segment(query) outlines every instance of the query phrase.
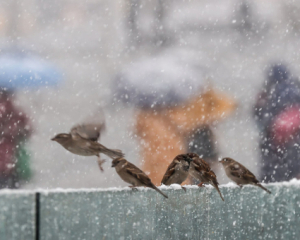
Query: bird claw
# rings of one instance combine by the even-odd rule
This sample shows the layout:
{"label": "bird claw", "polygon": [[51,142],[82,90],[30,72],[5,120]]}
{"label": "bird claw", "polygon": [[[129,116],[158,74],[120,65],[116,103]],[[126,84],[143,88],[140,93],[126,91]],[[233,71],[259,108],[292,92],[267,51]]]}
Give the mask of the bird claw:
{"label": "bird claw", "polygon": [[132,190],[133,191],[138,191],[138,189],[134,186],[129,186]]}
{"label": "bird claw", "polygon": [[97,162],[98,162],[99,169],[100,169],[102,173],[104,170],[102,167],[103,166],[101,165],[107,161],[103,159],[103,160],[99,158],[98,158]]}
{"label": "bird claw", "polygon": [[202,182],[197,185],[199,187],[204,187],[203,184],[205,183]]}
{"label": "bird claw", "polygon": [[186,188],[182,186],[181,186],[184,191],[186,192]]}

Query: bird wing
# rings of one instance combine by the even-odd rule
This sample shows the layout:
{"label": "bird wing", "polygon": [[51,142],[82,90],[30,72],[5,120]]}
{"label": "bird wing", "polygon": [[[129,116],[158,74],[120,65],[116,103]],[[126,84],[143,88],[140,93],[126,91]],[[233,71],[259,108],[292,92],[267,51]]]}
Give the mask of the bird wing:
{"label": "bird wing", "polygon": [[71,132],[72,137],[77,135],[77,134],[81,137],[88,140],[94,141],[98,141],[100,134],[104,127],[104,123],[99,123],[101,124],[85,124],[77,125],[72,128],[70,134]]}
{"label": "bird wing", "polygon": [[252,183],[256,183],[260,182],[258,181],[253,173],[247,169],[244,170],[245,172],[243,177],[249,181],[254,182]]}
{"label": "bird wing", "polygon": [[204,160],[200,158],[196,159],[193,161],[195,165],[196,170],[200,171],[201,172],[209,172],[211,169],[207,162]]}
{"label": "bird wing", "polygon": [[240,167],[242,166],[239,165],[239,164],[235,163],[231,165],[230,168],[230,172],[232,176],[236,177],[241,178],[241,176],[243,176],[245,172],[245,169]]}
{"label": "bird wing", "polygon": [[258,182],[258,181],[252,172],[250,172],[247,168],[240,164],[235,163],[230,166],[231,174],[235,177],[236,177],[247,180],[253,182]]}
{"label": "bird wing", "polygon": [[73,127],[70,132],[73,138],[77,136],[78,135],[83,138],[86,139],[93,141],[98,141],[100,136],[100,133],[104,131],[105,129],[105,116],[102,108],[98,108],[94,110],[82,121],[82,123]]}
{"label": "bird wing", "polygon": [[216,174],[211,170],[206,172],[205,171],[205,176],[206,176],[210,179],[216,179]]}
{"label": "bird wing", "polygon": [[164,184],[173,174],[174,174],[176,165],[178,162],[177,160],[173,160],[169,166],[168,167],[165,174],[164,175],[162,181],[160,182]]}
{"label": "bird wing", "polygon": [[214,185],[219,185],[219,183],[218,183],[216,174],[211,170],[210,171],[205,173],[206,180],[207,178],[211,184],[212,182],[213,184]]}
{"label": "bird wing", "polygon": [[131,175],[137,179],[142,183],[146,185],[152,184],[151,183],[151,181],[149,177],[141,170],[133,164],[129,162],[127,162],[126,171],[127,173]]}
{"label": "bird wing", "polygon": [[211,181],[216,184],[218,184],[215,173],[212,171],[208,163],[204,160],[200,158],[194,160],[195,169],[201,173],[203,177],[203,179],[205,179],[209,181]]}

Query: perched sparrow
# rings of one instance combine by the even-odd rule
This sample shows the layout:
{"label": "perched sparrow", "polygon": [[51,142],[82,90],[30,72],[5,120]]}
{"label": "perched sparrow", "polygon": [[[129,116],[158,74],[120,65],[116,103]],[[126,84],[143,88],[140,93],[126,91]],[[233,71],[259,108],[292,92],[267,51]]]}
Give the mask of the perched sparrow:
{"label": "perched sparrow", "polygon": [[119,150],[109,149],[97,142],[100,136],[100,133],[102,126],[101,124],[84,124],[82,125],[78,125],[72,128],[70,134],[64,133],[59,134],[50,140],[55,141],[62,145],[66,149],[71,152],[78,155],[85,156],[94,156],[94,155],[98,157],[98,164],[101,171],[103,171],[102,164],[106,161],[100,159],[100,152],[112,158],[113,159],[118,157],[122,157],[125,155]]}
{"label": "perched sparrow", "polygon": [[261,188],[270,194],[272,193],[267,189],[261,185],[252,172],[249,171],[246,167],[234,160],[230,158],[223,158],[220,162],[222,163],[226,173],[228,177],[229,178],[233,181],[239,186],[242,187],[243,185],[250,184],[257,186]]}
{"label": "perched sparrow", "polygon": [[168,198],[168,196],[162,192],[153,184],[148,176],[141,170],[133,164],[129,162],[125,159],[121,157],[122,158],[115,158],[112,162],[112,167],[115,167],[116,171],[121,178],[121,179],[130,184],[132,184],[131,188],[139,187],[140,186],[152,188],[161,194],[166,198]]}
{"label": "perched sparrow", "polygon": [[205,161],[196,154],[194,153],[190,153],[186,154],[191,158],[193,159],[193,160],[190,165],[189,174],[196,179],[200,181],[200,184],[197,185],[200,187],[205,183],[210,184],[217,190],[222,200],[224,201],[224,199],[220,191],[218,186],[219,184],[218,182],[215,174],[210,167],[206,161]]}
{"label": "perched sparrow", "polygon": [[[188,176],[189,172],[190,164],[192,160],[187,154],[181,154],[177,156],[176,156],[169,166],[168,166],[167,170],[162,179],[161,183],[165,185],[177,184],[181,184],[185,181]],[[182,188],[186,191],[186,190],[183,186]]]}

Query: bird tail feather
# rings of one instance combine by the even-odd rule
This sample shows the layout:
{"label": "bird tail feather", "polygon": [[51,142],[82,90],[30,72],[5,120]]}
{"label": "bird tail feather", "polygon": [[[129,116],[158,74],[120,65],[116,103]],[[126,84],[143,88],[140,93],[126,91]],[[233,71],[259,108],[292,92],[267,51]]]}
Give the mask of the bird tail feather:
{"label": "bird tail feather", "polygon": [[124,155],[121,150],[115,149],[111,149],[105,148],[107,149],[103,149],[101,153],[102,153],[108,156],[113,159],[117,158],[124,157]]}
{"label": "bird tail feather", "polygon": [[154,185],[151,187],[166,198],[167,198],[169,197],[165,194]]}
{"label": "bird tail feather", "polygon": [[271,194],[271,191],[270,191],[264,187],[259,183],[256,183],[256,185],[268,193]]}
{"label": "bird tail feather", "polygon": [[218,192],[222,200],[224,201],[224,199],[219,189],[218,184],[212,184],[213,186]]}

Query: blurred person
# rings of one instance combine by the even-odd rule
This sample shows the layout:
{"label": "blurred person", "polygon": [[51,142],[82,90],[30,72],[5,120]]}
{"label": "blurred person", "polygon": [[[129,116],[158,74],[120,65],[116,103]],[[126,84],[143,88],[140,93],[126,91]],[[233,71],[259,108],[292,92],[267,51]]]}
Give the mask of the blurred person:
{"label": "blurred person", "polygon": [[190,133],[188,137],[187,136],[188,150],[186,151],[195,153],[198,155],[211,165],[213,165],[218,162],[218,158],[219,154],[217,147],[215,143],[216,139],[211,126],[208,124],[203,124]]}
{"label": "blurred person", "polygon": [[0,92],[0,188],[18,188],[21,180],[28,180],[31,175],[31,171],[29,165],[29,155],[26,149],[25,144],[31,133],[28,119],[24,113],[13,104],[14,95],[12,91],[2,89]]}
{"label": "blurred person", "polygon": [[[217,168],[219,152],[217,147],[216,144],[216,139],[212,129],[212,125],[211,127],[210,124],[203,124],[197,128],[193,131],[190,132],[186,140],[188,145],[187,148],[187,152],[191,153],[195,153],[205,160],[207,162],[208,162],[211,168]],[[200,182],[194,178],[190,178],[190,181],[195,184],[199,184]]]}
{"label": "blurred person", "polygon": [[17,42],[1,46],[0,57],[0,64],[1,68],[0,75],[0,151],[0,188],[18,188],[24,181],[28,181],[32,175],[30,164],[30,155],[27,150],[26,143],[31,134],[31,129],[29,120],[25,113],[14,104],[15,91],[34,89],[45,87],[55,86],[61,81],[62,77],[61,71],[54,66],[53,64],[24,46]]}
{"label": "blurred person", "polygon": [[190,99],[174,107],[166,107],[162,109],[148,109],[146,110],[140,109],[137,115],[136,130],[138,136],[141,140],[141,155],[143,159],[143,169],[147,172],[154,183],[158,184],[171,160],[177,155],[191,151],[197,153],[213,165],[217,160],[218,154],[215,144],[214,137],[210,128],[209,124],[222,119],[229,115],[235,109],[235,102],[228,96],[223,93],[211,89],[203,93],[199,93],[198,96],[191,96]]}
{"label": "blurred person", "polygon": [[178,155],[192,151],[200,155],[211,163],[216,162],[218,153],[215,145],[215,141],[211,127],[214,123],[228,116],[235,108],[235,103],[231,97],[217,90],[207,82],[206,70],[197,59],[197,57],[192,49],[177,48],[175,49],[169,49],[149,57],[144,57],[125,65],[116,78],[113,85],[115,90],[114,99],[133,105],[136,109],[135,120],[136,118],[135,131],[140,141],[140,156],[142,168],[155,184],[159,184],[167,168],[174,157]]}
{"label": "blurred person", "polygon": [[262,161],[261,174],[261,180],[268,182],[287,181],[293,178],[300,178],[300,83],[298,79],[293,78],[287,66],[281,64],[277,64],[270,67],[267,73],[267,78],[263,85],[263,89],[259,94],[256,101],[254,109],[254,117],[260,132],[260,156]]}

